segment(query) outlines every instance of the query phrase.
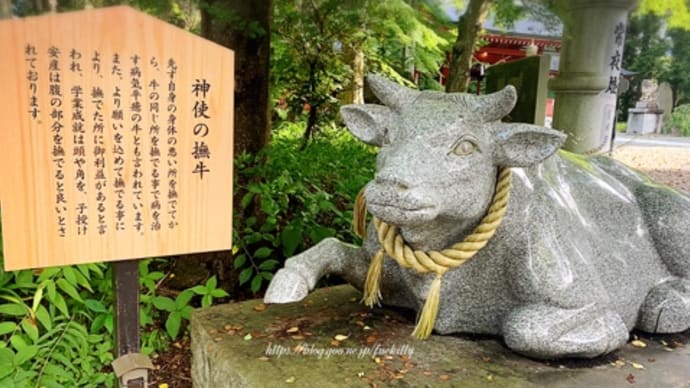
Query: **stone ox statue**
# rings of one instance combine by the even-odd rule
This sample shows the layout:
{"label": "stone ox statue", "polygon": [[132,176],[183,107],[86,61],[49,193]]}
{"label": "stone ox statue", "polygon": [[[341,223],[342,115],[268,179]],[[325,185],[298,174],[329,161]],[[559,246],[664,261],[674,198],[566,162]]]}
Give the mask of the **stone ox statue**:
{"label": "stone ox statue", "polygon": [[378,76],[369,76],[371,88],[384,105],[352,105],[341,108],[348,129],[363,142],[380,147],[375,178],[364,190],[368,210],[373,216],[362,248],[329,239],[290,259],[274,277],[265,296],[266,303],[283,303],[302,300],[324,274],[335,273],[364,291],[367,304],[382,303],[421,311],[416,335],[423,338],[433,330],[441,334],[460,332],[501,335],[512,350],[537,358],[594,357],[624,346],[633,327],[652,333],[680,332],[690,327],[690,197],[656,183],[607,156],[584,157],[558,150],[565,138],[561,132],[529,124],[499,122],[515,106],[516,90],[511,86],[488,96],[413,91]]}

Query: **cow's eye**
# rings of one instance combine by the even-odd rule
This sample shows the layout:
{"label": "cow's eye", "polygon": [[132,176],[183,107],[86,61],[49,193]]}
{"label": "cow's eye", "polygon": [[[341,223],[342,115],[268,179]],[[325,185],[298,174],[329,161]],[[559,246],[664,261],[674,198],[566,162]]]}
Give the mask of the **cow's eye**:
{"label": "cow's eye", "polygon": [[477,144],[470,140],[464,139],[456,143],[452,149],[452,153],[459,156],[466,156],[472,154],[478,149]]}

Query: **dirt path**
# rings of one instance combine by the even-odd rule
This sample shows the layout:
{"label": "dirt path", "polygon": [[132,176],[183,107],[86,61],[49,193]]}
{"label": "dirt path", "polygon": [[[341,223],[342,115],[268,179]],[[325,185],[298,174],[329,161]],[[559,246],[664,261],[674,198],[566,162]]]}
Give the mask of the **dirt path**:
{"label": "dirt path", "polygon": [[690,148],[656,147],[628,146],[625,145],[616,147],[613,157],[645,173],[655,180],[690,194]]}

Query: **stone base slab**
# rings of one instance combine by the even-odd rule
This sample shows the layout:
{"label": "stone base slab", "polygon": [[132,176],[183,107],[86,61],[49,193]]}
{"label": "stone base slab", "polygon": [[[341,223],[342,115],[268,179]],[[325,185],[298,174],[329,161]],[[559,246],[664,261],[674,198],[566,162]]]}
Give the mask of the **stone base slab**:
{"label": "stone base slab", "polygon": [[369,309],[358,302],[362,294],[350,286],[345,285],[317,290],[300,303],[264,306],[259,299],[196,310],[191,319],[192,354],[192,376],[195,387],[219,388],[224,387],[408,387],[543,387],[690,387],[690,333],[642,338],[640,342],[628,343],[623,349],[596,360],[560,360],[545,362],[531,360],[511,352],[498,338],[471,336],[432,336],[429,340],[420,341],[410,335],[414,326],[414,317],[409,312],[386,308]]}

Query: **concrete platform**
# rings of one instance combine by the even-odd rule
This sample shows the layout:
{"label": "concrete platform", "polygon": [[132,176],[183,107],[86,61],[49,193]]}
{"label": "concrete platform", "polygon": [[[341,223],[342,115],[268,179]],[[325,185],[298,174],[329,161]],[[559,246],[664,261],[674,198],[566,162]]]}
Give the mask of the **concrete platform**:
{"label": "concrete platform", "polygon": [[361,294],[349,285],[316,290],[303,302],[286,305],[265,306],[256,300],[198,310],[193,313],[191,324],[192,348],[192,377],[196,387],[397,387],[669,387],[690,388],[690,332],[675,335],[644,337],[607,356],[593,360],[562,360],[544,362],[527,359],[510,351],[499,339],[473,336],[433,336],[424,342],[411,337],[414,317],[409,312],[385,308],[369,309],[359,303]]}

